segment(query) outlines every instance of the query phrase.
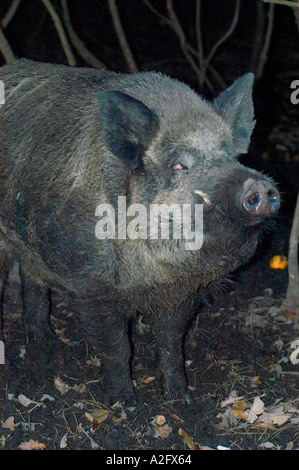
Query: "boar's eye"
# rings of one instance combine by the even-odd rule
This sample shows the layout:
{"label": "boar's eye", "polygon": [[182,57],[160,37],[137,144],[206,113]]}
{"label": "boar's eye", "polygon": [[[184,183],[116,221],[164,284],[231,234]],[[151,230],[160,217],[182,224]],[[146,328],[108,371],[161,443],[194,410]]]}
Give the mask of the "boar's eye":
{"label": "boar's eye", "polygon": [[172,168],[173,171],[175,172],[181,170],[188,169],[187,166],[186,166],[183,164],[179,162],[175,164],[174,164]]}

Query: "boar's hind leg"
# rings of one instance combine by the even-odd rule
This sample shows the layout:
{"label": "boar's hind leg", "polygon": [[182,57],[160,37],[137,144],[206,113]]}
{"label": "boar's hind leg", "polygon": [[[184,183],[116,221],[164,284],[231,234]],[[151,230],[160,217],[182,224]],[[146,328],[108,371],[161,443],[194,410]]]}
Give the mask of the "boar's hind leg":
{"label": "boar's hind leg", "polygon": [[126,315],[121,307],[104,307],[101,304],[87,309],[86,305],[81,315],[88,340],[99,354],[101,359],[101,375],[104,400],[112,404],[117,401],[121,401],[129,404],[135,401],[135,396],[132,383],[130,371],[130,362],[131,352],[128,335],[128,320]]}
{"label": "boar's hind leg", "polygon": [[161,377],[162,381],[163,391],[169,397],[175,399],[185,399],[188,405],[192,403],[192,398],[189,391],[185,373],[184,362],[183,341],[186,331],[188,322],[192,316],[192,308],[193,300],[189,300],[179,306],[174,307],[172,311],[169,304],[164,310],[160,309],[154,317],[152,327],[157,342],[159,358],[158,369],[158,373]]}
{"label": "boar's hind leg", "polygon": [[50,327],[50,312],[49,289],[39,285],[34,281],[20,268],[20,274],[22,290],[23,306],[23,318],[25,330],[27,347],[27,352],[35,355],[37,360],[42,351],[46,351],[49,345],[55,336]]}
{"label": "boar's hind leg", "polygon": [[0,340],[4,342],[3,325],[3,306],[4,294],[5,286],[7,281],[8,271],[9,265],[8,260],[4,251],[0,251]]}

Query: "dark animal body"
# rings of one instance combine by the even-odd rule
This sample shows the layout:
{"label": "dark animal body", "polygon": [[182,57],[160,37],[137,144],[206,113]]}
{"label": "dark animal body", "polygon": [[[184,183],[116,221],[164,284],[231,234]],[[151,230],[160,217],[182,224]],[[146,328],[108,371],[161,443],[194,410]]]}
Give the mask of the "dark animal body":
{"label": "dark animal body", "polygon": [[[111,399],[130,399],[133,395],[129,364],[131,354],[127,330],[128,320],[140,311],[152,327],[158,346],[158,368],[165,392],[172,397],[190,398],[184,370],[182,344],[187,325],[192,316],[195,296],[206,291],[207,287],[225,276],[252,257],[265,222],[279,209],[279,193],[270,178],[240,164],[235,157],[247,151],[253,127],[252,74],[244,75],[212,102],[206,102],[185,84],[158,73],[151,72],[122,75],[111,72],[38,63],[21,60],[1,68],[0,79],[5,83],[5,103],[1,108],[0,201],[0,264],[3,277],[12,259],[19,262],[24,296],[24,310],[29,345],[43,344],[49,335],[48,289],[60,291],[73,310],[78,313],[92,346],[101,354],[104,389]],[[154,204],[203,204],[203,244],[199,250],[185,250],[183,240],[170,239],[112,238],[98,239],[95,235],[96,218],[95,211],[99,204],[109,204],[116,208],[119,196],[125,196],[127,205],[141,204],[148,209]]]}

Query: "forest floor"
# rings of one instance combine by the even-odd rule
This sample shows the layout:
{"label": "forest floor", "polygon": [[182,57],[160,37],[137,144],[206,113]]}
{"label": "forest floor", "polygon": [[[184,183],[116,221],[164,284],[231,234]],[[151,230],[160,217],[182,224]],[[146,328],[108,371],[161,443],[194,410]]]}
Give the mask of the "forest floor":
{"label": "forest floor", "polygon": [[292,313],[278,312],[287,287],[287,270],[274,270],[269,268],[269,258],[274,254],[285,254],[289,228],[281,226],[275,235],[275,247],[266,240],[251,263],[237,272],[229,288],[218,294],[201,309],[190,328],[185,342],[186,370],[194,403],[188,406],[180,400],[166,401],[155,378],[155,344],[150,331],[140,317],[132,328],[132,341],[134,348],[132,368],[137,401],[127,408],[118,403],[108,408],[101,400],[100,387],[100,361],[88,347],[82,336],[80,325],[60,298],[55,298],[51,325],[64,343],[64,352],[59,354],[55,370],[44,380],[42,371],[38,382],[28,381],[24,369],[25,348],[21,316],[20,284],[16,273],[12,274],[4,305],[4,317],[7,363],[0,374],[2,382],[2,413],[0,425],[0,449],[39,448],[43,449],[166,450],[216,449],[220,446],[231,449],[251,450],[268,448],[275,449],[299,449],[299,366],[291,358],[297,355],[291,345],[299,336]]}

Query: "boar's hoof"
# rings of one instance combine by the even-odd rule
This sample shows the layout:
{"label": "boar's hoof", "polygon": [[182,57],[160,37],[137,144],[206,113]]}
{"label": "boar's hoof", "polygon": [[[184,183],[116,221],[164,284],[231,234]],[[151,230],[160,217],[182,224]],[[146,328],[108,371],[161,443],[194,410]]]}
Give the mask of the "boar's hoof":
{"label": "boar's hoof", "polygon": [[177,400],[185,400],[185,401],[187,405],[191,405],[193,403],[193,399],[189,391],[188,386],[185,380],[178,380],[176,381],[173,379],[168,380],[164,378],[162,382],[163,389],[165,396],[169,397],[170,399]]}
{"label": "boar's hoof", "polygon": [[187,391],[186,393],[185,391],[184,397],[187,404],[188,405],[192,405],[193,401],[193,399],[189,391]]}
{"label": "boar's hoof", "polygon": [[184,400],[188,406],[193,404],[193,399],[187,387],[183,388],[185,389],[179,389],[181,390],[176,389],[176,390],[171,392],[168,390],[165,391],[165,395],[171,399],[176,400]]}

